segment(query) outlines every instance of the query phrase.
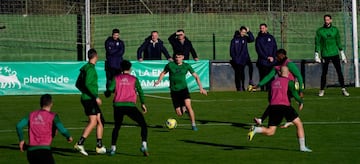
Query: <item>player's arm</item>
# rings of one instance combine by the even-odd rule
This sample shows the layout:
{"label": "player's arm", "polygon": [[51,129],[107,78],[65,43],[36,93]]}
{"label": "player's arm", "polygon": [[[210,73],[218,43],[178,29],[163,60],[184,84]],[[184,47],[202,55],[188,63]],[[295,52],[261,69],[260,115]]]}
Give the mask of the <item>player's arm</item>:
{"label": "player's arm", "polygon": [[337,46],[340,51],[343,50],[343,47],[341,43],[340,34],[338,29],[336,27],[336,36],[335,34],[336,44]]}
{"label": "player's arm", "polygon": [[260,87],[266,84],[276,75],[276,71],[275,68],[271,68],[273,69],[269,72],[270,73],[266,75],[263,79],[263,80],[260,81],[258,85],[258,87]]}
{"label": "player's arm", "polygon": [[174,33],[170,35],[168,39],[168,41],[171,43],[169,44],[173,44],[177,41],[176,37],[176,33]]}
{"label": "player's arm", "polygon": [[98,91],[96,87],[92,86],[92,84],[97,84],[97,80],[99,79],[93,77],[97,77],[96,73],[95,68],[93,69],[88,69],[86,72],[86,76],[85,85],[89,92],[88,95],[94,99],[98,98]]}
{"label": "player's arm", "polygon": [[197,61],[198,60],[198,56],[191,42],[189,41],[190,48],[190,52],[193,58],[193,59]]}
{"label": "player's arm", "polygon": [[295,99],[295,100],[301,104],[305,103],[303,101],[303,100],[299,95],[295,88],[295,84],[293,80],[292,82],[291,79],[288,84],[288,88]]}
{"label": "player's arm", "polygon": [[197,84],[198,84],[199,90],[200,88],[200,93],[206,95],[207,95],[207,91],[203,89],[202,84],[198,75],[190,65],[188,65],[188,70],[192,75],[195,79]]}
{"label": "player's arm", "polygon": [[299,83],[299,92],[302,93],[303,91],[303,87],[302,89],[303,83],[303,79],[301,73],[295,63],[289,62],[287,66],[290,72],[295,76]]}
{"label": "player's arm", "polygon": [[70,142],[72,141],[72,138],[69,132],[64,126],[60,120],[59,116],[56,114],[54,118],[54,123],[58,131]]}
{"label": "player's arm", "polygon": [[315,52],[319,53],[321,49],[321,34],[320,30],[317,30],[315,37]]}
{"label": "player's arm", "polygon": [[254,42],[255,39],[253,33],[249,31],[246,33],[248,34],[247,41],[249,43]]}
{"label": "player's arm", "polygon": [[17,133],[19,141],[19,147],[21,152],[25,151],[24,150],[25,141],[24,140],[23,130],[22,129],[26,126],[28,126],[29,118],[29,116],[27,116],[23,118],[17,123],[16,128]]}
{"label": "player's arm", "polygon": [[148,44],[148,40],[145,40],[141,46],[137,49],[137,59],[139,60],[143,58],[142,55],[142,54],[144,50]]}
{"label": "player's arm", "polygon": [[165,64],[167,65],[164,67],[164,69],[160,74],[158,79],[154,84],[155,87],[157,85],[160,84],[161,81],[166,74],[167,73],[170,71],[169,64]]}
{"label": "player's arm", "polygon": [[135,85],[136,90],[139,96],[141,104],[145,104],[145,99],[143,90],[139,81],[138,78],[136,78]]}

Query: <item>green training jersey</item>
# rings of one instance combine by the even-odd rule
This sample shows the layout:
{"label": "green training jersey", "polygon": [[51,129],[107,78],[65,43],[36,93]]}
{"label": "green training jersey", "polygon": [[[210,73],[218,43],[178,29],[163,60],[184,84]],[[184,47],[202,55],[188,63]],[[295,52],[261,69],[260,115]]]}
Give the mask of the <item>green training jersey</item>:
{"label": "green training jersey", "polygon": [[98,76],[95,67],[95,65],[90,63],[86,63],[81,69],[82,70],[84,70],[86,75],[85,76],[85,85],[88,91],[89,92],[83,93],[82,92],[81,99],[83,100],[96,99],[98,96]]}
{"label": "green training jersey", "polygon": [[177,63],[173,62],[170,62],[165,66],[164,71],[169,72],[170,90],[173,91],[178,91],[187,88],[186,75],[189,71],[192,75],[195,72],[191,65],[187,63],[183,63],[179,65]]}
{"label": "green training jersey", "polygon": [[319,52],[320,53],[322,57],[330,57],[335,56],[339,54],[339,50],[341,50],[343,49],[341,43],[339,31],[336,27],[332,26],[328,27],[321,27],[316,31],[315,42],[315,52]]}

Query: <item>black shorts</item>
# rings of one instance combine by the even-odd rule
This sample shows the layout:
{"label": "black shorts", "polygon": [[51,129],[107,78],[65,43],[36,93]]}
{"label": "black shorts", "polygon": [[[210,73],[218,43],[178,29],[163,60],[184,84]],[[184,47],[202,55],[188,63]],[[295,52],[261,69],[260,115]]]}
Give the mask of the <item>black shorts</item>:
{"label": "black shorts", "polygon": [[298,117],[298,115],[294,108],[292,106],[278,105],[269,105],[267,110],[269,110],[269,119],[268,126],[277,126],[281,123],[284,116],[287,122],[292,122],[294,119]]}
{"label": "black shorts", "polygon": [[96,114],[101,113],[101,111],[95,99],[90,99],[92,100],[81,100],[81,102],[84,108],[84,111],[87,116],[92,115],[98,115]]}
{"label": "black shorts", "polygon": [[54,159],[52,155],[52,151],[47,149],[36,149],[38,150],[27,151],[27,158],[29,163],[32,164],[53,164],[55,163]]}
{"label": "black shorts", "polygon": [[184,88],[186,89],[183,89],[179,91],[172,91],[170,92],[172,100],[173,106],[175,109],[179,107],[185,106],[185,101],[186,99],[190,99],[190,94],[188,88]]}

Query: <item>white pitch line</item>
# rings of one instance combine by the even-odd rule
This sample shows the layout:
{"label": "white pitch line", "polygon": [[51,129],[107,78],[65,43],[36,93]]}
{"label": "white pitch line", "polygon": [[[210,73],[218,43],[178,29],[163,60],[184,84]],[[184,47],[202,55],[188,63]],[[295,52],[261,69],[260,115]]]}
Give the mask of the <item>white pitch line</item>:
{"label": "white pitch line", "polygon": [[[340,122],[303,122],[303,124],[310,125],[333,125],[350,124],[360,124],[360,121],[346,121],[348,122],[342,121],[338,121]],[[197,126],[230,126],[238,123],[206,123],[204,124],[198,123]],[[71,127],[66,129],[70,130],[82,130],[85,128],[83,127]],[[0,130],[0,133],[12,132],[16,132],[16,130]],[[132,128],[137,127],[139,126],[133,125],[124,125],[121,127]],[[181,127],[185,126],[189,126],[189,124],[178,124],[177,126]],[[150,127],[159,127],[159,125],[147,125]],[[112,129],[113,127],[106,126],[103,128],[108,129]],[[244,123],[250,125],[255,124],[253,123]],[[24,131],[27,131],[27,129],[24,129]],[[210,120],[209,122],[211,122]],[[243,122],[242,124],[244,124]],[[160,126],[162,126],[161,124]]]}

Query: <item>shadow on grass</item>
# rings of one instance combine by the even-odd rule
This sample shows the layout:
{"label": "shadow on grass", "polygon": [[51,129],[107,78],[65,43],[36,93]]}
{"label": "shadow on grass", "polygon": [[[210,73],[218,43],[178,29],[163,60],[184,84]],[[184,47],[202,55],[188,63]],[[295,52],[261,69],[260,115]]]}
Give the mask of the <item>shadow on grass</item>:
{"label": "shadow on grass", "polygon": [[202,145],[212,146],[216,147],[220,147],[224,149],[225,150],[243,150],[260,149],[274,150],[291,151],[299,151],[299,150],[283,148],[275,147],[269,147],[251,146],[243,146],[233,145],[223,144],[207,142],[202,141],[186,140],[179,140],[186,143],[188,143]]}
{"label": "shadow on grass", "polygon": [[[56,154],[64,156],[72,156],[68,154],[63,154],[66,153],[71,153],[78,152],[71,148],[63,148],[51,147],[53,154]],[[0,145],[0,149],[14,150],[19,151],[20,151],[19,145],[17,144],[12,144],[8,146],[6,145]],[[25,148],[26,150],[26,147]],[[95,154],[95,151],[94,152]]]}
{"label": "shadow on grass", "polygon": [[232,126],[239,127],[244,129],[248,129],[253,125],[251,124],[244,123],[232,122],[224,121],[208,120],[196,120],[196,121],[201,123],[199,124],[217,123],[218,124],[230,124]]}

